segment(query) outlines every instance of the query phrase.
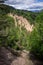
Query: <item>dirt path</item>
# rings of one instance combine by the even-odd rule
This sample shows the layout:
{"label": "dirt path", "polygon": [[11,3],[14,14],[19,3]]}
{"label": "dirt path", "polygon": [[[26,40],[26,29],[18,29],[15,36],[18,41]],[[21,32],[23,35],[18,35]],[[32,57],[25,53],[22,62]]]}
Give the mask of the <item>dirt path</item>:
{"label": "dirt path", "polygon": [[11,65],[33,65],[32,61],[28,60],[27,54],[29,53],[27,53],[22,51],[21,54],[21,56],[17,58],[17,59],[13,61]]}
{"label": "dirt path", "polygon": [[0,65],[33,65],[32,61],[29,60],[28,62],[28,58],[27,60],[28,57],[27,56],[28,52],[26,51],[22,51],[20,55],[20,56],[13,55],[9,50],[3,47],[0,49],[1,50],[0,53]]}
{"label": "dirt path", "polygon": [[[21,52],[19,56],[18,57],[18,53],[17,55],[13,54],[7,49],[3,47],[0,49],[0,65],[43,65],[43,61],[36,60],[35,58],[31,56],[31,58],[30,60],[30,56],[29,54],[28,56],[29,52],[25,50],[21,51],[19,52]],[[15,53],[15,52],[14,51],[14,53]]]}
{"label": "dirt path", "polygon": [[[23,26],[27,31],[31,32],[33,29],[33,25],[30,25],[29,21],[25,18],[21,17],[23,16],[13,15],[10,13],[11,14],[7,14],[12,17],[13,17],[15,21],[15,25],[17,26],[17,24],[22,27]],[[18,21],[18,22],[17,23],[17,21]]]}

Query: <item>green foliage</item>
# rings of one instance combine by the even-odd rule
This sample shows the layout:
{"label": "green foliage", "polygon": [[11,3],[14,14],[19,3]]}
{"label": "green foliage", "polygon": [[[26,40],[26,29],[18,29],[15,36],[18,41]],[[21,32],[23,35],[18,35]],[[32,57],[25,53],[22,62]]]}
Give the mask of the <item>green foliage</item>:
{"label": "green foliage", "polygon": [[30,45],[31,49],[30,50],[39,58],[43,58],[43,14],[39,14],[39,15],[36,19],[35,27],[32,33],[31,32],[30,41]]}
{"label": "green foliage", "polygon": [[30,23],[31,24],[35,24],[35,22],[34,22],[36,17],[38,14],[39,13],[29,12],[31,11],[19,10],[15,9],[13,12],[13,14],[18,14],[16,15],[22,16],[27,19]]}
{"label": "green foliage", "polygon": [[[41,13],[35,13],[21,10],[17,10],[11,7],[4,5],[0,5],[0,46],[5,46],[13,48],[18,50],[18,48],[19,50],[21,45],[24,49],[29,50],[33,53],[39,58],[41,58],[42,57],[43,59],[43,11],[39,12]],[[22,16],[28,20],[28,22],[29,20],[31,24],[34,24],[34,28],[32,32],[30,33],[25,30],[24,27],[20,28],[19,24],[16,28],[15,23],[15,22],[13,18],[7,15],[8,13],[12,13],[13,15],[18,14],[16,15]],[[17,19],[16,21],[18,22]]]}
{"label": "green foliage", "polygon": [[[17,27],[15,26],[15,22],[13,18],[7,15],[8,14],[4,11],[6,10],[2,8],[1,10],[0,8],[0,45],[9,47],[17,49],[19,49],[18,43],[20,46],[26,47],[24,48],[27,48],[28,42],[28,35],[29,37],[28,32],[22,27],[21,29],[19,25]],[[8,11],[8,13],[9,13],[9,12]],[[17,20],[16,19],[16,21],[17,21]]]}
{"label": "green foliage", "polygon": [[[0,10],[1,11],[0,13],[2,13],[2,14],[6,14],[6,13],[12,13],[13,15],[17,14],[18,16],[22,16],[27,19],[31,24],[35,24],[35,18],[36,18],[36,16],[38,15],[38,13],[32,12],[31,11],[26,11],[26,10],[18,10],[18,9],[14,9],[13,7],[7,6],[8,5],[0,4],[0,9],[2,9]],[[1,11],[1,10],[3,10]],[[2,12],[2,11],[4,11]],[[3,13],[4,12],[4,13]]]}
{"label": "green foliage", "polygon": [[0,20],[0,44],[4,45],[9,34],[9,29],[10,31],[11,26],[14,26],[14,22],[13,18],[9,17],[5,15],[3,15],[5,16],[1,15]]}

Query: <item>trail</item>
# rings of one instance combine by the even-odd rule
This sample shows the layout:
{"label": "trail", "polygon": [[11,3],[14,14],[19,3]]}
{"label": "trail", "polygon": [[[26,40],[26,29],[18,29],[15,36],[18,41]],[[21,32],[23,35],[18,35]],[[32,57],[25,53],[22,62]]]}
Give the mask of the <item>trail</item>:
{"label": "trail", "polygon": [[[20,51],[19,54],[21,52],[20,56],[13,55],[9,50],[3,47],[2,46],[0,53],[0,65],[32,65],[33,64],[32,61],[29,60],[28,62],[27,56],[28,52],[26,51]],[[15,52],[14,51],[14,53],[15,53]],[[18,55],[18,54],[17,53],[17,55]]]}
{"label": "trail", "polygon": [[22,17],[23,16],[14,15],[10,13],[11,14],[7,14],[12,17],[13,17],[15,21],[15,25],[17,26],[17,24],[22,27],[24,27],[27,31],[32,32],[33,28],[33,24],[31,25],[27,19]]}
{"label": "trail", "polygon": [[[16,51],[18,52],[16,56],[15,52],[16,54],[15,50],[13,55],[10,50],[6,49],[5,47],[1,47],[0,50],[0,65],[43,65],[43,61],[40,61],[36,60],[33,56],[31,60],[30,58],[29,51],[24,50],[22,51],[18,51],[20,52]],[[20,54],[19,56],[17,55]]]}

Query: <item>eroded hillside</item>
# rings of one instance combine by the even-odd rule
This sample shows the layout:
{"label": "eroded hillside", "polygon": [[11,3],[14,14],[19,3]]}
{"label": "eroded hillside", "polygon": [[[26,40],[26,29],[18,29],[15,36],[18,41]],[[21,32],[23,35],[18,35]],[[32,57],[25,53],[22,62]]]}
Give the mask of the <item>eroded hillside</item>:
{"label": "eroded hillside", "polygon": [[10,14],[7,15],[10,16],[14,18],[14,21],[16,26],[19,25],[20,27],[24,27],[28,32],[32,32],[33,28],[33,24],[29,24],[31,23],[25,18],[21,16],[15,15],[14,15],[10,13]]}
{"label": "eroded hillside", "polygon": [[18,10],[6,5],[0,4],[0,65],[43,65],[43,60],[40,61],[40,59],[43,59],[43,43],[42,45],[43,41],[43,12],[37,13],[35,13],[27,11],[22,10]]}

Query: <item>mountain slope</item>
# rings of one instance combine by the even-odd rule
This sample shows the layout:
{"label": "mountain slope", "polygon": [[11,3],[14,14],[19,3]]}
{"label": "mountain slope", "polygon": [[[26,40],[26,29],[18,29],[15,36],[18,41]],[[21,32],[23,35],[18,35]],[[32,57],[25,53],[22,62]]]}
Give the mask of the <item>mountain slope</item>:
{"label": "mountain slope", "polygon": [[[24,65],[25,64],[27,65],[28,62],[30,63],[28,65],[35,65],[33,64],[38,65],[43,65],[42,61],[43,63],[43,60],[40,62],[39,60],[42,58],[43,59],[43,11],[39,12],[36,13],[22,10],[18,10],[6,5],[0,4],[0,53],[1,51],[0,56],[1,56],[0,60],[0,64],[4,63],[3,64],[4,64],[8,63],[8,65],[15,65],[13,64],[17,65],[21,65],[19,64]],[[27,59],[27,56],[29,58],[27,63],[26,63]],[[32,52],[31,54],[27,54],[31,52]],[[5,61],[6,59],[6,63],[3,62]],[[34,55],[35,57],[36,58],[33,57]],[[4,57],[5,59],[4,61]],[[38,59],[38,63],[37,61]],[[26,51],[27,50],[29,51]],[[3,58],[2,57],[3,55]]]}
{"label": "mountain slope", "polygon": [[9,14],[8,15],[12,17],[13,17],[15,21],[15,25],[17,26],[17,23],[20,27],[24,27],[26,30],[31,32],[33,29],[33,25],[31,25],[27,19],[22,17],[22,16],[15,15]]}
{"label": "mountain slope", "polygon": [[28,20],[30,20],[30,22],[31,24],[35,22],[34,21],[36,17],[36,16],[39,14],[34,12],[23,10],[21,10],[13,8],[10,6],[2,4],[0,4],[0,9],[4,10],[6,13],[10,13],[10,12],[14,14],[12,15],[17,14],[18,16],[22,16]]}
{"label": "mountain slope", "polygon": [[[23,45],[25,45],[26,47],[28,39],[26,39],[27,37],[28,35],[29,37],[28,33],[30,33],[32,31],[32,27],[28,21],[25,17],[25,16],[24,17],[22,16],[24,15],[27,13],[25,12],[25,14],[21,11],[17,10],[16,12],[15,8],[13,11],[12,7],[11,7],[4,5],[1,4],[0,7],[0,37],[1,45],[12,47],[16,49],[18,49],[23,46],[24,47]],[[21,12],[19,15],[18,12]],[[15,24],[17,24],[17,28],[16,25]],[[26,40],[26,45],[25,43]],[[23,14],[23,15],[22,15],[22,12]],[[30,32],[28,32],[29,30]],[[4,45],[3,43],[4,41]],[[11,13],[11,14],[10,15],[10,13]],[[15,14],[14,15],[14,13],[15,13]],[[21,25],[21,23],[22,23],[22,24]],[[26,30],[27,30],[27,31],[26,32]],[[21,43],[21,41],[22,41],[22,42]],[[19,47],[19,45],[20,45],[20,46]]]}

